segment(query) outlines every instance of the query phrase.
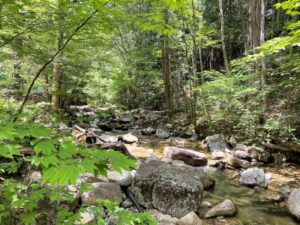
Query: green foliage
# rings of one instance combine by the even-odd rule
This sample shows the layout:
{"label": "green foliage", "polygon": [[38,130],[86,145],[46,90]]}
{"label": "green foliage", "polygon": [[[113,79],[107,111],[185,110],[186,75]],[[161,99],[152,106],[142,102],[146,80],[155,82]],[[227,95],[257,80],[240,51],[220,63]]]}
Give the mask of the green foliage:
{"label": "green foliage", "polygon": [[[19,124],[1,123],[0,138],[1,136],[0,154],[1,158],[7,161],[6,165],[2,164],[0,169],[2,175],[19,173],[22,164],[27,163],[32,168],[38,168],[42,174],[42,183],[24,183],[20,180],[11,178],[0,184],[2,191],[0,195],[1,202],[5,204],[0,204],[0,221],[18,221],[26,225],[36,224],[36,220],[40,218],[40,206],[41,202],[49,202],[59,213],[52,219],[56,219],[56,224],[74,224],[74,221],[80,220],[79,214],[75,214],[67,209],[58,204],[58,200],[64,199],[71,203],[76,198],[65,189],[65,185],[75,184],[80,175],[86,173],[91,173],[96,176],[99,174],[105,175],[107,171],[110,167],[119,172],[123,170],[129,170],[135,167],[135,161],[129,159],[120,152],[110,151],[102,151],[98,149],[89,149],[75,145],[71,138],[62,136],[53,130],[40,125],[37,123],[28,122]],[[149,224],[154,224],[147,214],[133,214],[127,211],[119,209],[117,206],[107,202],[102,202],[99,206],[108,209],[111,215],[117,216],[118,220],[118,224],[143,224],[143,221],[149,221]],[[25,156],[21,152],[21,147],[30,147],[34,149],[34,155]],[[87,190],[84,184],[80,187],[81,191]]]}
{"label": "green foliage", "polygon": [[[156,224],[152,219],[150,214],[146,212],[142,213],[131,213],[131,212],[118,207],[116,204],[109,201],[103,200],[101,200],[97,203],[99,203],[99,207],[94,207],[92,208],[92,212],[96,215],[102,215],[105,210],[106,209],[109,213],[109,218],[110,216],[112,222],[117,225],[122,225],[126,224],[131,225],[142,225],[146,224],[150,225],[154,225]],[[105,222],[100,220],[101,221],[96,221],[99,223],[92,223],[96,225],[102,224],[100,225],[105,224]]]}
{"label": "green foliage", "polygon": [[[288,49],[291,47],[299,47],[300,43],[300,22],[299,20],[295,22],[291,20],[285,24],[286,31],[290,33],[286,36],[274,38],[270,40],[269,40],[259,47],[261,54],[268,55],[275,54],[273,53],[278,53],[279,51]],[[276,4],[276,8],[279,9],[281,8],[289,15],[296,18],[300,14],[299,9],[300,8],[299,1],[295,0],[289,0]]]}
{"label": "green foliage", "polygon": [[300,15],[300,13],[298,9],[300,8],[299,1],[297,0],[286,0],[288,1],[281,2],[276,4],[276,8],[279,9],[281,8],[286,11],[287,14],[293,16]]}

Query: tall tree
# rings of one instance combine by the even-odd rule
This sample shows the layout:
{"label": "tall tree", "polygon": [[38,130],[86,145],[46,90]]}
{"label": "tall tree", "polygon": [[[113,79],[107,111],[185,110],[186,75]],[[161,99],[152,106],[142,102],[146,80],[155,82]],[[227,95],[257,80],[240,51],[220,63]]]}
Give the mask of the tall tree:
{"label": "tall tree", "polygon": [[[164,82],[165,92],[167,105],[167,109],[170,121],[172,121],[173,117],[173,97],[171,83],[171,71],[170,52],[169,39],[168,34],[163,34],[162,37],[162,66]],[[164,22],[166,27],[168,26],[169,22],[169,14],[168,9],[164,9]]]}
{"label": "tall tree", "polygon": [[224,66],[226,73],[229,69],[229,65],[227,55],[225,40],[225,31],[224,33],[225,25],[224,19],[223,4],[223,0],[219,0],[219,5],[220,21],[221,27],[220,31],[221,35],[221,41],[223,56],[224,64]]}
{"label": "tall tree", "polygon": [[[253,0],[249,2],[249,11],[248,34],[247,52],[257,53],[258,51],[257,47],[261,45],[265,42],[265,1],[263,0]],[[258,75],[260,72],[260,76],[261,92],[262,98],[262,102],[261,109],[262,107],[262,112],[265,112],[267,107],[267,97],[265,92],[266,80],[265,76],[266,70],[266,64],[264,56],[261,56],[261,59],[257,59],[255,68]]]}
{"label": "tall tree", "polygon": [[261,34],[264,30],[262,26],[264,26],[264,16],[262,19],[262,13],[264,10],[264,1],[262,0],[253,0],[249,1],[249,16],[248,23],[247,44],[247,52],[253,52],[257,46],[258,47],[261,43],[262,39]]}
{"label": "tall tree", "polygon": [[[264,113],[267,109],[267,96],[265,92],[266,80],[265,74],[266,72],[266,60],[264,54],[261,59],[261,79],[260,77],[262,96],[262,112]],[[262,45],[265,41],[265,4],[264,0],[260,0],[259,2],[261,6],[260,7],[260,45]]]}
{"label": "tall tree", "polygon": [[[60,108],[60,104],[61,86],[62,73],[61,68],[60,70],[61,64],[62,52],[59,52],[55,59],[53,63],[53,67],[52,88],[52,111],[57,113]],[[63,28],[64,13],[62,10],[62,4],[61,0],[58,0],[57,21],[57,32],[55,47],[56,51],[57,51],[62,47],[63,43],[64,34],[62,30]]]}

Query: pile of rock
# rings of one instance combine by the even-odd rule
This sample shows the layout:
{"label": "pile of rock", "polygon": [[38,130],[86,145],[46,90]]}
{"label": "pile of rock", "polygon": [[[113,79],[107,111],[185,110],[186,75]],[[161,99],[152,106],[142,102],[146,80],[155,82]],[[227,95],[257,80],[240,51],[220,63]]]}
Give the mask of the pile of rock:
{"label": "pile of rock", "polygon": [[[172,137],[173,133],[172,129],[166,127],[155,129],[150,126],[144,129],[139,129],[142,135],[154,135],[159,138],[164,139],[169,139],[169,143],[176,146],[165,147],[163,151],[163,160],[150,156],[154,154],[154,149],[147,149],[146,156],[142,157],[135,152],[144,152],[144,147],[136,145],[141,137],[132,132],[120,136],[110,135],[103,133],[97,137],[102,149],[111,149],[120,150],[134,158],[151,158],[141,163],[137,171],[117,173],[112,171],[108,172],[107,179],[91,183],[92,189],[82,194],[81,198],[82,202],[91,205],[95,204],[100,199],[106,199],[119,202],[121,207],[128,209],[133,210],[134,206],[131,200],[122,193],[121,187],[128,187],[133,194],[139,204],[145,209],[150,211],[158,222],[159,225],[201,225],[202,221],[197,214],[198,213],[206,219],[235,216],[237,212],[237,208],[231,199],[226,199],[213,206],[208,202],[202,202],[205,190],[213,186],[216,182],[206,172],[205,166],[207,166],[208,162],[214,161],[219,166],[221,162],[226,167],[235,170],[236,176],[233,178],[239,178],[239,184],[249,187],[260,187],[267,188],[271,175],[265,172],[259,167],[264,163],[268,163],[272,161],[272,155],[261,148],[254,146],[249,146],[237,143],[235,137],[225,138],[223,134],[218,134],[207,137],[203,142],[210,151],[212,160],[204,153],[189,149],[190,141],[184,138]],[[288,198],[287,205],[290,213],[300,220],[300,189],[293,191]],[[118,123],[125,124],[131,124],[136,120],[123,118]],[[282,201],[282,195],[275,195],[270,197],[272,201]]]}

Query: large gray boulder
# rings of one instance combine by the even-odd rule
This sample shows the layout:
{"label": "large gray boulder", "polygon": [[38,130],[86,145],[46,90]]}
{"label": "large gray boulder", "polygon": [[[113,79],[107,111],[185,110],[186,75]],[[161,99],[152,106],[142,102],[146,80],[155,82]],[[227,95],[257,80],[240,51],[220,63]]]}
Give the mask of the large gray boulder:
{"label": "large gray boulder", "polygon": [[107,143],[113,143],[118,142],[118,137],[116,136],[104,134],[103,134],[98,137],[102,142]]}
{"label": "large gray boulder", "polygon": [[240,182],[241,184],[252,187],[257,186],[264,184],[265,180],[265,174],[263,170],[255,167],[256,168],[250,168],[246,170],[241,173]]}
{"label": "large gray boulder", "polygon": [[100,182],[96,183],[92,183],[92,189],[87,191],[82,194],[81,198],[82,202],[88,204],[88,205],[92,205],[96,204],[98,200],[102,199],[103,200],[108,200],[121,203],[122,201],[122,197],[123,197],[120,186],[118,184],[106,182]]}
{"label": "large gray boulder", "polygon": [[121,136],[121,140],[126,143],[131,144],[137,142],[138,142],[138,137],[132,134],[133,133],[129,133]]}
{"label": "large gray boulder", "polygon": [[157,129],[155,135],[160,138],[165,139],[169,138],[171,135],[169,131],[170,130],[164,129]]}
{"label": "large gray boulder", "polygon": [[178,166],[166,163],[156,160],[152,160],[141,165],[138,169],[133,181],[131,189],[138,202],[146,208],[154,208],[162,212],[162,213],[170,215],[174,217],[180,218],[192,211],[197,211],[201,203],[203,188],[202,180],[204,176],[204,172],[193,167],[189,166]]}
{"label": "large gray boulder", "polygon": [[236,208],[234,204],[231,200],[227,199],[217,205],[206,212],[205,217],[206,219],[211,218],[222,216],[234,216],[236,213]]}
{"label": "large gray boulder", "polygon": [[289,196],[287,204],[289,212],[299,220],[300,220],[300,189],[295,189],[297,190],[292,191],[290,195]]}
{"label": "large gray boulder", "polygon": [[213,151],[218,151],[225,152],[229,147],[225,139],[224,135],[220,134],[215,134],[217,135],[208,136],[205,140],[210,151],[215,152]]}
{"label": "large gray boulder", "polygon": [[[215,184],[215,180],[210,176],[201,168],[195,168],[195,169],[198,174],[197,174],[200,179],[201,179],[204,190],[206,190],[214,186]],[[190,167],[189,165],[188,167]]]}
{"label": "large gray boulder", "polygon": [[173,160],[179,160],[183,161],[187,164],[193,166],[203,166],[207,165],[207,158],[206,154],[198,152],[193,150],[175,147],[166,147],[163,152],[163,154],[165,158],[169,158]]}

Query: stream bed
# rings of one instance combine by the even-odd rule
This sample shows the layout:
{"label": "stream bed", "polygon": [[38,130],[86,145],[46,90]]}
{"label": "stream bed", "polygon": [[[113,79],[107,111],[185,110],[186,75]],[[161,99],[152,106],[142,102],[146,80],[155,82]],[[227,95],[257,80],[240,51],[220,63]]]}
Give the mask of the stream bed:
{"label": "stream bed", "polygon": [[[230,199],[234,202],[238,209],[237,217],[231,218],[225,218],[218,222],[218,219],[204,221],[204,224],[213,224],[217,225],[221,224],[236,225],[295,225],[299,224],[288,212],[284,201],[273,202],[269,196],[275,193],[273,189],[299,187],[300,175],[300,166],[294,166],[291,168],[280,165],[269,165],[262,167],[266,172],[272,174],[272,178],[271,191],[261,188],[249,188],[239,184],[239,170],[228,170],[230,169],[221,170],[211,167],[206,167],[210,174],[216,181],[215,185],[212,189],[208,190],[203,200],[212,203],[213,206],[225,199]],[[162,139],[146,136],[148,137],[141,137],[138,146],[147,149],[153,149],[154,154],[159,158],[162,158],[162,152],[165,147],[170,145],[170,143]],[[198,151],[195,146],[184,146],[187,148],[193,149]],[[200,216],[202,217],[206,210],[200,210]],[[209,152],[205,152],[209,156]]]}

